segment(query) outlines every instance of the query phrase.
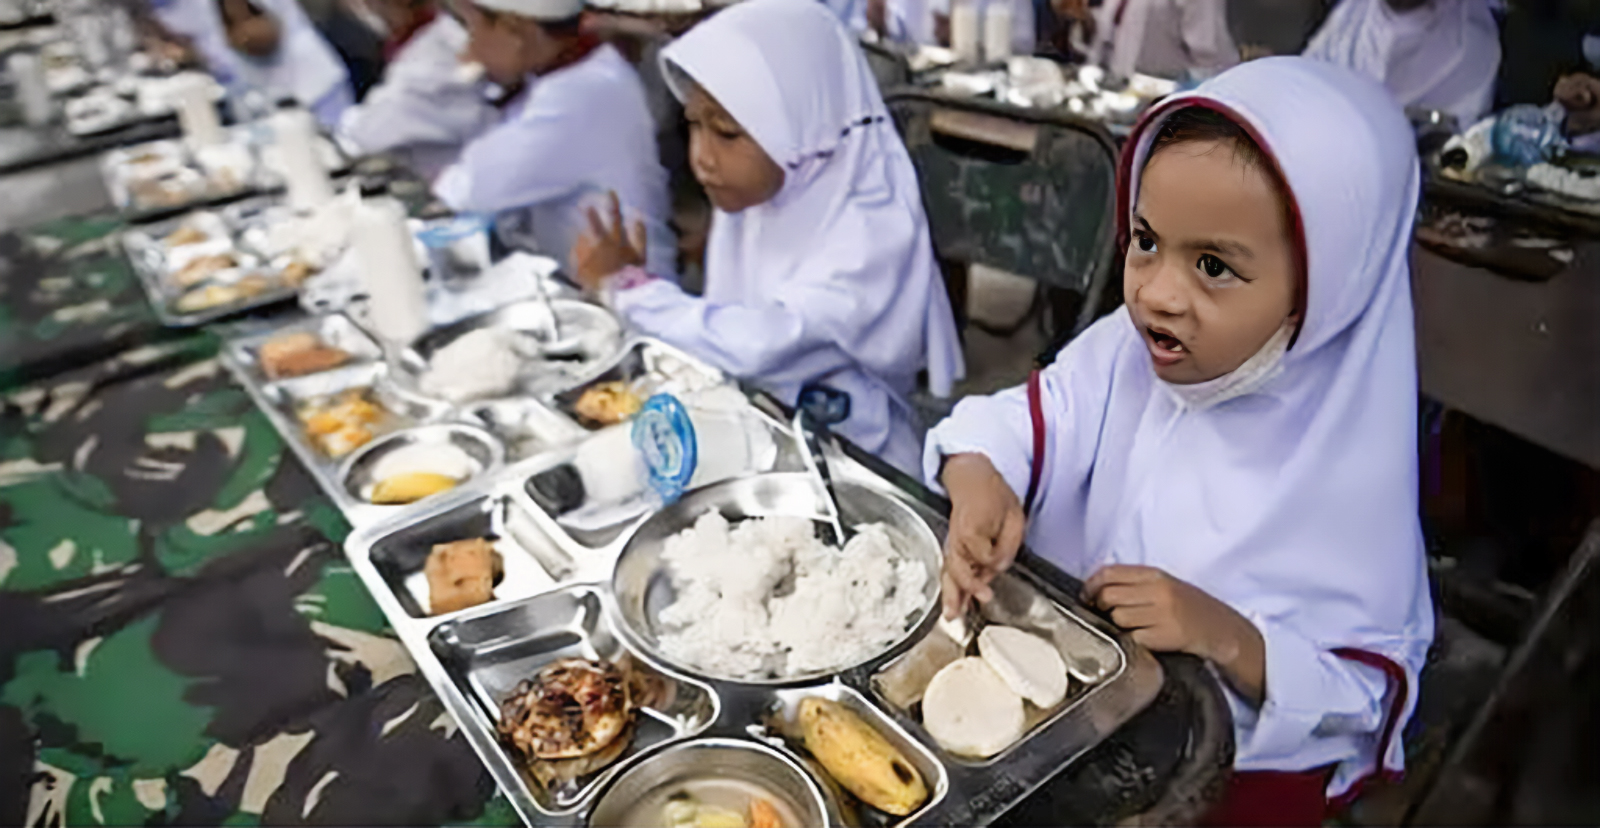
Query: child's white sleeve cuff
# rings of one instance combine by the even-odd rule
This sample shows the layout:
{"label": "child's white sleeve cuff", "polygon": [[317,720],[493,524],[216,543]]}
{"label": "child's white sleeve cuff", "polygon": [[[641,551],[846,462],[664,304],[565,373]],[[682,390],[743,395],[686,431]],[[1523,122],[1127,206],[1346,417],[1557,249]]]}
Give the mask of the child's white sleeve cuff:
{"label": "child's white sleeve cuff", "polygon": [[1370,767],[1382,723],[1387,685],[1383,672],[1340,658],[1289,627],[1252,613],[1247,616],[1263,636],[1265,655],[1265,701],[1253,715],[1236,715],[1236,766],[1240,769],[1305,769],[1326,764],[1356,760]]}
{"label": "child's white sleeve cuff", "polygon": [[1012,388],[987,397],[970,397],[957,404],[948,418],[929,431],[924,448],[924,478],[930,487],[943,494],[938,477],[946,457],[968,452],[985,455],[1020,499],[1025,496],[1030,477],[1032,428],[1025,388]]}

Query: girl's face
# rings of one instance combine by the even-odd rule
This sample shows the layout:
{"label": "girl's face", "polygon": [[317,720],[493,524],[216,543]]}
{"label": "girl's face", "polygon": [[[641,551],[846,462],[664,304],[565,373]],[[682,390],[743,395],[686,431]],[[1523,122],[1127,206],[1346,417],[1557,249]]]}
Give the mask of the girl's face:
{"label": "girl's face", "polygon": [[468,55],[482,65],[487,76],[502,87],[510,88],[521,87],[529,74],[537,72],[542,61],[551,50],[551,42],[537,22],[464,3],[462,18],[469,32]]}
{"label": "girl's face", "polygon": [[698,85],[689,84],[684,113],[690,130],[689,156],[692,170],[716,208],[727,213],[736,213],[771,200],[784,184],[784,172],[726,110]]}
{"label": "girl's face", "polygon": [[1191,141],[1163,147],[1144,167],[1127,255],[1124,284],[1125,300],[1161,380],[1179,384],[1199,383],[1228,374],[1257,352],[1295,311],[1296,265],[1285,206],[1268,173],[1238,158],[1231,142]]}
{"label": "girl's face", "polygon": [[253,58],[264,59],[276,54],[280,39],[280,31],[276,19],[269,14],[254,7],[246,0],[223,0],[221,7],[223,21],[229,45],[236,51]]}

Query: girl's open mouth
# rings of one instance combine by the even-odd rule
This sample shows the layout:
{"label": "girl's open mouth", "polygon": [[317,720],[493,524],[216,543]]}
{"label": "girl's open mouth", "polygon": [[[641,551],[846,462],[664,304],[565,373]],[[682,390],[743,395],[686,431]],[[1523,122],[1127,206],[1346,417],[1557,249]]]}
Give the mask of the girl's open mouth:
{"label": "girl's open mouth", "polygon": [[1188,351],[1180,340],[1168,333],[1152,327],[1147,327],[1148,342],[1152,357],[1158,365],[1170,365],[1182,360]]}

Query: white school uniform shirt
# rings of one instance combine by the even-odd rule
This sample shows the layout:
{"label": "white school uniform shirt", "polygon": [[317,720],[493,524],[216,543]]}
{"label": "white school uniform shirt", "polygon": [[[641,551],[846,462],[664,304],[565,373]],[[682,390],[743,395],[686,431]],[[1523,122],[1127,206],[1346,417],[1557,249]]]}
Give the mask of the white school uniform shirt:
{"label": "white school uniform shirt", "polygon": [[945,396],[964,369],[949,302],[935,264],[914,170],[853,36],[814,0],[746,0],[705,21],[662,52],[668,80],[680,69],[715,97],[785,172],[785,181],[774,199],[736,214],[715,212],[708,242],[704,298],[693,297],[661,279],[613,291],[608,300],[634,327],[661,338],[794,404],[803,385],[817,382],[850,394],[851,416],[834,429],[867,450],[912,473],[917,473],[921,430],[908,400],[925,368],[932,391]]}
{"label": "white school uniform shirt", "polygon": [[1096,59],[1115,75],[1126,78],[1138,73],[1176,80],[1187,72],[1214,74],[1239,63],[1239,53],[1227,26],[1226,0],[1104,0],[1098,11]]}
{"label": "white school uniform shirt", "polygon": [[[934,18],[934,3],[947,3],[947,0],[886,0],[886,37],[892,42],[916,46],[939,45]],[[948,14],[947,10],[940,14]]]}
{"label": "white school uniform shirt", "polygon": [[355,102],[346,66],[312,23],[296,0],[254,0],[258,6],[276,18],[280,27],[279,51],[267,59],[250,58],[231,49],[216,0],[160,0],[152,3],[152,13],[170,31],[190,39],[212,75],[226,87],[245,85],[262,90],[274,99],[293,98],[312,113],[324,128],[334,128],[344,111]]}
{"label": "white school uniform shirt", "polygon": [[461,79],[459,69],[468,38],[465,28],[453,18],[443,13],[417,31],[403,44],[386,68],[381,84],[370,90],[362,102],[346,111],[338,124],[337,138],[357,156],[396,150],[405,154],[414,169],[430,179],[456,160],[465,144],[498,122],[499,114],[485,98],[479,84]]}
{"label": "white school uniform shirt", "polygon": [[[1234,718],[1237,769],[1297,771],[1338,763],[1328,793],[1338,795],[1379,764],[1377,744],[1389,705],[1400,704],[1396,735],[1415,704],[1417,682],[1434,629],[1418,515],[1417,390],[1408,254],[1419,189],[1419,167],[1409,123],[1380,86],[1347,70],[1291,56],[1249,62],[1157,107],[1131,135],[1122,178],[1135,186],[1160,118],[1187,103],[1209,102],[1247,125],[1278,163],[1294,196],[1308,264],[1304,322],[1291,348],[1285,331],[1237,372],[1198,386],[1168,385],[1157,378],[1146,346],[1125,308],[1101,320],[1068,346],[1042,377],[1047,436],[1042,476],[1026,539],[1033,550],[1080,579],[1110,563],[1156,566],[1227,603],[1255,624],[1265,642],[1265,701],[1258,709],[1228,690]],[[1021,499],[1027,491],[1032,457],[1030,414],[1025,389],[965,400],[929,435],[925,464],[931,479],[945,456],[976,451],[987,456]],[[1377,653],[1403,668],[1409,692],[1391,693],[1382,671],[1339,658],[1331,651],[1346,647]],[[1380,763],[1392,771],[1403,767],[1403,747],[1396,736]],[[1136,192],[1118,193],[1123,238]]]}
{"label": "white school uniform shirt", "polygon": [[1418,107],[1452,113],[1463,129],[1490,111],[1501,55],[1498,24],[1492,12],[1494,0],[1435,0],[1412,10],[1397,13],[1383,0],[1341,0],[1303,52],[1306,57],[1346,66],[1386,84],[1402,107]]}
{"label": "white school uniform shirt", "polygon": [[860,32],[866,31],[869,26],[866,13],[867,7],[867,0],[818,0],[825,6],[851,31]]}
{"label": "white school uniform shirt", "polygon": [[444,170],[434,182],[435,195],[455,211],[500,216],[498,231],[509,245],[534,249],[570,265],[571,248],[587,226],[586,209],[605,206],[607,191],[616,191],[629,216],[644,220],[650,232],[649,266],[663,273],[675,273],[676,241],[667,224],[670,214],[666,172],[660,164],[654,126],[638,74],[612,46],[600,45],[579,61],[530,80],[525,91],[508,106],[499,123],[468,144],[458,160]]}

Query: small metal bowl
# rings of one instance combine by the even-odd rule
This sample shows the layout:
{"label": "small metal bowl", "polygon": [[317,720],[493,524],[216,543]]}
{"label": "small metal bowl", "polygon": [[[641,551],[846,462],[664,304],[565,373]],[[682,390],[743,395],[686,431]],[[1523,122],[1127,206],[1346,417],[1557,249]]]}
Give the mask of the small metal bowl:
{"label": "small metal bowl", "polygon": [[695,784],[723,782],[757,789],[767,797],[779,801],[800,826],[826,828],[833,824],[820,786],[796,761],[778,750],[756,742],[723,738],[712,738],[673,744],[642,759],[617,777],[599,797],[588,818],[588,826],[664,825],[661,810],[676,791],[694,788]]}
{"label": "small metal bowl", "polygon": [[923,606],[901,637],[876,656],[857,663],[791,676],[760,678],[720,675],[670,657],[660,650],[659,613],[676,599],[676,591],[661,555],[669,538],[690,527],[706,512],[715,509],[731,522],[753,517],[794,516],[825,521],[821,493],[808,473],[769,473],[730,480],[695,490],[648,518],[628,539],[613,570],[611,586],[623,636],[647,654],[687,674],[716,681],[760,685],[787,685],[808,682],[886,659],[926,633],[933,623],[939,596],[939,573],[943,554],[937,537],[911,507],[876,489],[836,479],[843,522],[847,528],[870,523],[885,523],[901,544],[901,551],[922,561],[927,569]]}
{"label": "small metal bowl", "polygon": [[471,474],[459,481],[458,485],[500,466],[504,458],[503,445],[488,432],[478,427],[455,423],[420,426],[392,433],[376,439],[356,452],[346,461],[341,470],[340,479],[349,496],[359,502],[369,504],[372,487],[378,482],[373,476],[374,470],[383,457],[400,448],[425,443],[451,444],[460,449],[473,461],[475,468]]}

